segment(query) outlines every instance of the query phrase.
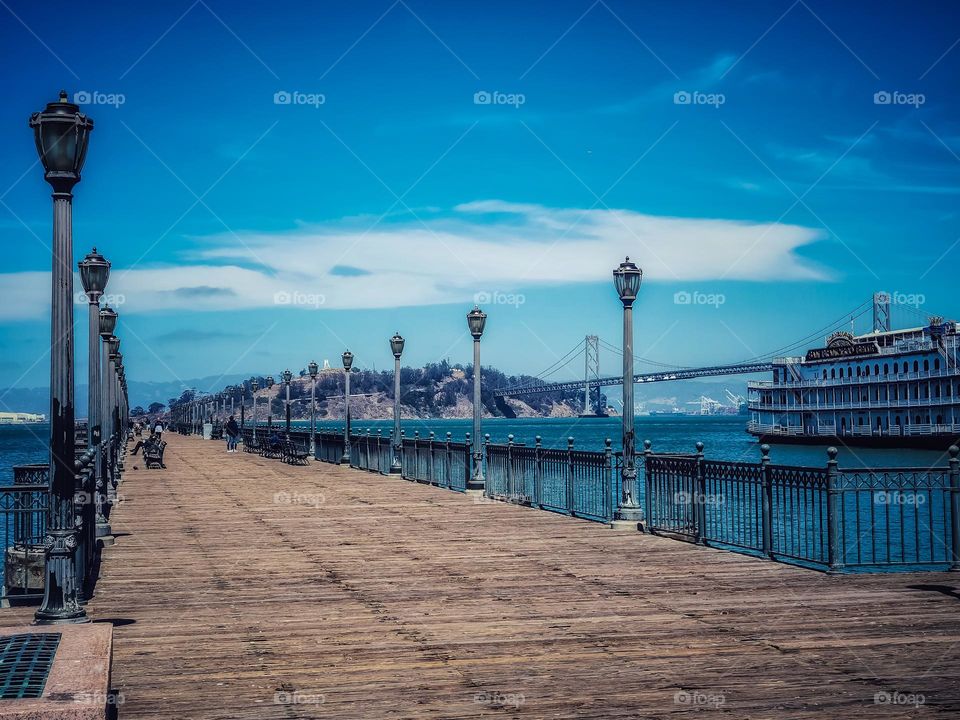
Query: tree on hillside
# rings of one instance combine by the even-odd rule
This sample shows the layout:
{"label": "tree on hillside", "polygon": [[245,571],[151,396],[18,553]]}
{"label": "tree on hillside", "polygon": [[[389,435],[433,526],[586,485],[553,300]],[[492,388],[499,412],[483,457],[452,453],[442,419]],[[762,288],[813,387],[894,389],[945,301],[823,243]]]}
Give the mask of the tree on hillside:
{"label": "tree on hillside", "polygon": [[141,416],[147,414],[143,407],[138,405],[131,410],[131,416]]}
{"label": "tree on hillside", "polygon": [[160,413],[164,410],[166,406],[162,403],[158,402],[154,402],[149,405],[147,412],[152,415]]}

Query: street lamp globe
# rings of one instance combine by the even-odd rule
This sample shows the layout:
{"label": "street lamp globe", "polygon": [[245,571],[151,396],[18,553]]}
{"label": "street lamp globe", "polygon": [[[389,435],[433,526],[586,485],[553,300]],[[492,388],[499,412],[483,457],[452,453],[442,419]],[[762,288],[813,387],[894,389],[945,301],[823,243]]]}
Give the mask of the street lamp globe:
{"label": "street lamp globe", "polygon": [[255,393],[259,390],[259,383],[257,379],[253,378],[251,378],[250,383],[251,390],[254,394]]}
{"label": "street lamp globe", "polygon": [[275,382],[273,376],[268,376],[265,381],[266,383],[266,387],[268,390],[273,388],[274,382]]}
{"label": "street lamp globe", "polygon": [[307,367],[309,376],[312,378],[316,378],[319,371],[319,367],[317,363],[313,361],[309,362]]}
{"label": "street lamp globe", "polygon": [[100,311],[99,320],[99,330],[101,337],[105,338],[112,335],[116,327],[118,315],[112,308],[106,306]]}
{"label": "street lamp globe", "polygon": [[467,314],[468,328],[474,339],[479,340],[484,331],[487,315],[476,306]]}
{"label": "street lamp globe", "polygon": [[354,356],[353,353],[348,350],[342,354],[342,361],[345,371],[350,372],[352,365]]}
{"label": "street lamp globe", "polygon": [[69,192],[80,179],[80,174],[85,158],[90,133],[94,124],[92,120],[79,111],[78,105],[69,102],[65,91],[61,91],[58,101],[47,104],[45,110],[31,115],[29,125],[34,131],[36,147],[45,171],[45,177],[57,192]]}
{"label": "street lamp globe", "polygon": [[78,264],[81,282],[85,292],[89,295],[102,295],[108,280],[111,265],[95,248],[82,260]]}
{"label": "street lamp globe", "polygon": [[391,349],[394,357],[399,359],[402,354],[404,348],[405,342],[404,338],[397,333],[390,339]]}
{"label": "street lamp globe", "polygon": [[613,272],[616,289],[620,298],[624,305],[632,305],[638,294],[642,280],[642,270],[626,257],[625,261],[618,266]]}
{"label": "street lamp globe", "polygon": [[288,369],[282,372],[282,378],[284,383],[289,385],[292,379],[292,372]]}

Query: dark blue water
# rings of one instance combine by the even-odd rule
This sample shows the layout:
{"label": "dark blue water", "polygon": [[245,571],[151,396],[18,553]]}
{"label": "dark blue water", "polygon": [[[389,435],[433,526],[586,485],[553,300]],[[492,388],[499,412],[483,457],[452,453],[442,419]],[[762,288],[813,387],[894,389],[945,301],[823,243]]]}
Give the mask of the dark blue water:
{"label": "dark blue water", "polygon": [[48,456],[49,424],[31,424],[29,425],[0,425],[0,485],[11,483],[13,478],[13,465],[48,462]]}
{"label": "dark blue water", "polygon": [[[746,418],[741,416],[643,416],[636,418],[635,427],[638,450],[642,450],[642,440],[649,439],[655,452],[694,452],[696,441],[703,441],[705,457],[712,459],[749,462],[759,460],[761,454],[757,440],[745,431]],[[489,419],[483,421],[483,432],[490,435],[491,442],[505,443],[509,434],[513,434],[515,442],[533,444],[537,435],[541,436],[544,447],[566,447],[568,437],[574,437],[575,448],[585,450],[603,450],[605,438],[611,439],[614,451],[621,450],[621,420],[617,417],[606,418],[506,419]],[[898,466],[925,467],[946,465],[947,452],[903,449],[871,449],[838,447],[841,467]],[[418,431],[421,437],[427,437],[432,430],[437,439],[444,439],[447,432],[452,433],[452,439],[462,441],[466,432],[472,431],[472,421],[468,419],[403,419],[402,426],[407,438]],[[770,457],[774,463],[794,465],[822,465],[827,461],[826,446],[785,444],[773,444]],[[353,432],[381,431],[386,435],[392,427],[392,421],[358,421],[352,423]],[[343,428],[342,421],[322,421],[317,426],[324,429]],[[298,428],[309,428],[309,422],[294,422]]]}

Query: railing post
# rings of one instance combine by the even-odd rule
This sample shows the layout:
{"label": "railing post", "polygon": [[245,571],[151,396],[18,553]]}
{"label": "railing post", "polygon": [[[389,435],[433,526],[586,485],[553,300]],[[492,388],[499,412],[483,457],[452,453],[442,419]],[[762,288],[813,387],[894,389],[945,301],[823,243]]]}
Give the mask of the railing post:
{"label": "railing post", "polygon": [[652,491],[652,472],[651,470],[652,442],[648,439],[643,442],[644,450],[644,495],[645,515],[647,523],[652,527],[653,517],[651,513]]}
{"label": "railing post", "polygon": [[435,450],[434,446],[435,436],[434,430],[429,432],[428,458],[427,483],[436,484],[435,465],[434,454]]}
{"label": "railing post", "polygon": [[[514,434],[508,434],[506,465],[506,484],[505,493],[508,500],[515,500],[515,492],[513,466],[513,454]],[[488,467],[487,477],[488,485],[492,485],[492,470]]]}
{"label": "railing post", "polygon": [[763,444],[761,446],[762,496],[762,552],[769,557],[773,558],[773,542],[772,507],[773,503],[772,492],[772,477],[770,453],[770,448],[769,444]]}
{"label": "railing post", "polygon": [[836,459],[838,454],[837,448],[831,446],[827,450],[828,458],[827,469],[827,502],[828,524],[828,556],[829,572],[836,572],[842,570],[844,565],[842,558],[841,547],[839,503],[840,497],[840,489],[838,485],[838,463]]}
{"label": "railing post", "polygon": [[565,481],[565,491],[566,507],[570,515],[574,515],[574,470],[573,459],[574,437],[567,437],[567,451]]}
{"label": "railing post", "polygon": [[542,443],[542,439],[540,435],[535,436],[535,448],[534,452],[535,456],[533,499],[533,504],[535,507],[542,508],[542,480],[543,476]]}
{"label": "railing post", "polygon": [[452,479],[451,474],[452,465],[451,444],[452,434],[449,430],[446,434],[444,472],[444,486],[448,488],[452,487]]}
{"label": "railing post", "polygon": [[[489,471],[489,454],[490,434],[485,432],[483,443],[483,450],[478,461],[482,463],[486,462],[488,470]],[[489,484],[485,483],[484,488],[483,495],[490,497]],[[481,472],[483,469],[481,466]]]}
{"label": "railing post", "polygon": [[466,484],[472,476],[472,465],[473,457],[471,436],[471,432],[466,432],[465,435],[466,453],[464,462],[465,468],[464,467],[465,476],[464,480]]}
{"label": "railing post", "polygon": [[611,438],[606,438],[604,452],[604,477],[609,484],[605,493],[603,509],[604,509],[604,515],[606,519],[612,519],[612,512],[614,492],[613,481],[612,442]]}
{"label": "railing post", "polygon": [[695,543],[703,545],[707,545],[706,506],[706,483],[703,451],[704,443],[699,441],[696,444],[696,474],[694,480],[693,507],[695,526]]}
{"label": "railing post", "polygon": [[960,460],[958,456],[960,449],[955,445],[951,445],[949,449],[950,460],[949,458],[951,522],[952,537],[951,542],[951,562],[950,571],[960,572]]}
{"label": "railing post", "polygon": [[409,463],[407,459],[407,450],[404,444],[405,436],[405,429],[400,429],[399,445],[400,443],[401,478],[407,478],[407,467]]}

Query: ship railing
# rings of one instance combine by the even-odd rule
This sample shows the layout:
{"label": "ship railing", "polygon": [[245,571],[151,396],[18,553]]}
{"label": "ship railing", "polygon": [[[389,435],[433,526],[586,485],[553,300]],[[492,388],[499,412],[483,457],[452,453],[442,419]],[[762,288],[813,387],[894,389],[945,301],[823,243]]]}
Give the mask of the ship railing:
{"label": "ship railing", "polygon": [[772,464],[766,445],[759,463],[712,461],[704,458],[700,443],[694,455],[645,453],[644,465],[646,524],[654,533],[822,570],[960,570],[960,462],[957,448],[951,448],[948,467],[905,468],[839,469],[834,449],[828,451],[828,462],[818,468]]}
{"label": "ship railing", "polygon": [[947,396],[938,398],[920,398],[861,401],[818,402],[814,401],[804,402],[770,402],[751,401],[747,404],[750,409],[763,410],[804,411],[829,410],[870,409],[926,408],[960,404],[960,395],[956,398]]}
{"label": "ship railing", "polygon": [[759,389],[789,389],[807,387],[815,387],[826,388],[838,386],[848,386],[871,383],[886,383],[913,380],[941,379],[943,378],[960,379],[960,368],[951,367],[919,372],[907,372],[865,375],[839,378],[812,378],[807,380],[788,382],[776,382],[768,380],[748,382],[748,390]]}

